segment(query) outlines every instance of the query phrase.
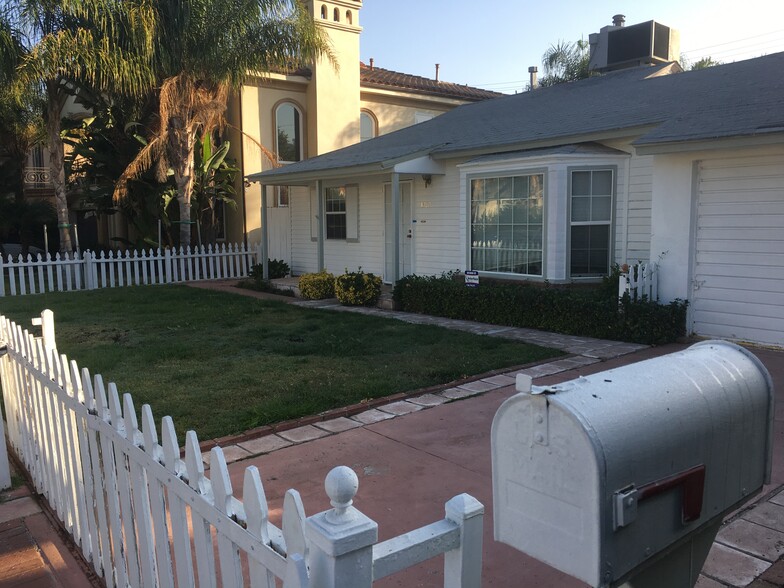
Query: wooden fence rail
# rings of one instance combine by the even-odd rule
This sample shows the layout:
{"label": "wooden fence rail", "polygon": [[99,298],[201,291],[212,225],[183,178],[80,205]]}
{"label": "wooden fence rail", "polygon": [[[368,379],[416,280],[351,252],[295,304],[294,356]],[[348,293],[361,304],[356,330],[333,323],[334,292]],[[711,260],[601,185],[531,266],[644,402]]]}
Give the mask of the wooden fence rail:
{"label": "wooden fence rail", "polygon": [[189,248],[130,251],[86,252],[52,256],[48,253],[44,255],[0,258],[0,296],[13,296],[58,291],[87,290],[135,285],[146,285],[247,277],[252,265],[263,263],[259,246],[249,248],[243,244],[220,244]]}
{"label": "wooden fence rail", "polygon": [[267,500],[258,468],[251,466],[244,470],[242,501],[236,499],[222,448],[211,449],[209,478],[205,473],[196,432],[186,432],[183,460],[171,416],[162,418],[159,429],[149,405],[142,405],[140,425],[131,394],[119,395],[116,387],[57,352],[52,312],[45,310],[41,317],[43,337],[37,337],[0,314],[0,345],[6,352],[0,358],[0,373],[10,446],[27,470],[38,492],[45,497],[84,556],[108,587],[183,587],[223,587],[294,588],[369,588],[373,581],[440,554],[444,553],[445,587],[480,587],[483,505],[465,493],[446,503],[446,519],[377,545],[377,525],[351,505],[359,483],[352,469],[340,466],[329,473],[324,486],[334,508],[306,519],[301,498],[295,489],[285,493],[281,528],[269,522]]}

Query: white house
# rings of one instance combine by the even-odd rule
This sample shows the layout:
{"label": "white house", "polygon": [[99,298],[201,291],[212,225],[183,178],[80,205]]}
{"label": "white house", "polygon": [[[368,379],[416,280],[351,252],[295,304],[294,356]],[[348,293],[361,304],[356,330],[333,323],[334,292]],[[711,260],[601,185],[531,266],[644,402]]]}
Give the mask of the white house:
{"label": "white house", "polygon": [[405,274],[435,274],[452,269],[474,269],[486,276],[564,282],[595,279],[607,273],[613,264],[650,260],[659,263],[659,297],[664,302],[677,298],[690,300],[689,330],[698,334],[784,346],[784,76],[784,52],[755,59],[683,73],[677,63],[653,64],[616,71],[578,81],[460,107],[424,123],[301,162],[250,176],[265,185],[297,185],[309,188],[291,201],[292,267],[295,273],[363,268],[393,282]]}

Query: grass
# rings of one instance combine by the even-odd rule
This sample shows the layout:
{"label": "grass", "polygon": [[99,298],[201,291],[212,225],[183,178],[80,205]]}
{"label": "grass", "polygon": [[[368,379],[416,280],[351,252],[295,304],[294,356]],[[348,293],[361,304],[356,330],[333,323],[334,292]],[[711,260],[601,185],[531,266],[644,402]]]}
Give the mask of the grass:
{"label": "grass", "polygon": [[179,436],[194,428],[202,440],[239,432],[252,427],[313,414],[361,401],[447,382],[470,375],[561,355],[559,351],[507,340],[362,315],[300,308],[289,304],[179,286],[148,286],[81,292],[45,294],[0,299],[0,312],[24,325],[46,308],[54,310],[58,350],[107,380],[116,382],[120,392],[132,392],[137,412],[143,403],[149,403],[157,420],[167,414],[172,416]]}

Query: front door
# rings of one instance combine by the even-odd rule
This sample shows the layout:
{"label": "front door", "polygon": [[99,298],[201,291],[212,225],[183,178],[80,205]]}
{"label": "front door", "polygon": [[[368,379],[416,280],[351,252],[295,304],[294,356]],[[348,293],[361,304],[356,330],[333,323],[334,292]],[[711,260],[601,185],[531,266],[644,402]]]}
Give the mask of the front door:
{"label": "front door", "polygon": [[[410,182],[400,182],[400,189],[401,214],[400,239],[401,249],[399,263],[399,272],[400,278],[413,273],[414,233],[414,224],[412,220],[412,187]],[[385,281],[390,284],[394,278],[394,234],[393,229],[394,217],[392,207],[392,191],[391,184],[384,185],[385,212]]]}

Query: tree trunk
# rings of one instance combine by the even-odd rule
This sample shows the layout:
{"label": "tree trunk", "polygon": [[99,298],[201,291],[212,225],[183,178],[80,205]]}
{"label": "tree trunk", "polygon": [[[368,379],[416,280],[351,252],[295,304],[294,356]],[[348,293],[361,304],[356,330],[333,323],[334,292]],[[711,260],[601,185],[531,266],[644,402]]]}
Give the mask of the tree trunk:
{"label": "tree trunk", "polygon": [[58,90],[58,82],[51,80],[46,82],[47,104],[47,116],[46,125],[50,162],[50,172],[52,184],[54,189],[60,239],[60,252],[70,254],[73,250],[70,233],[70,219],[65,185],[64,162],[64,145],[60,135],[61,126],[60,122],[61,118],[60,96]]}
{"label": "tree trunk", "polygon": [[177,196],[180,218],[180,247],[187,247],[191,245],[191,198],[194,178],[193,173],[195,140],[190,130],[190,125],[186,124],[185,117],[171,117],[170,122],[169,140],[170,156],[170,162],[174,171],[174,176],[177,187]]}

